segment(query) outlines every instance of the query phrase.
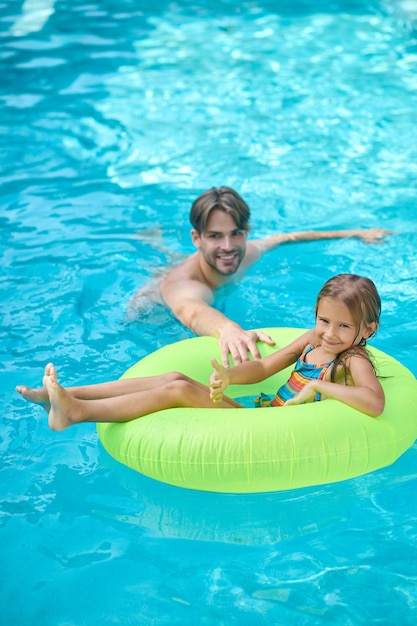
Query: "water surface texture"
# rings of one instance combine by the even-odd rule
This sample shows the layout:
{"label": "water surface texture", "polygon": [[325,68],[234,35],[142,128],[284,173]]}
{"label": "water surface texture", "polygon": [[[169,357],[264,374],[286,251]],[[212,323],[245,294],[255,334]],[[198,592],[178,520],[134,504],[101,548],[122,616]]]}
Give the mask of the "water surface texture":
{"label": "water surface texture", "polygon": [[[135,361],[164,344],[192,335],[148,294],[154,275],[192,251],[188,213],[193,199],[209,186],[231,185],[245,197],[252,209],[252,237],[282,231],[382,226],[395,232],[383,245],[370,246],[353,239],[282,246],[261,260],[237,287],[218,293],[217,307],[246,327],[312,325],[315,295],[328,276],[344,271],[371,276],[383,299],[382,325],[373,344],[400,360],[416,374],[416,302],[417,48],[415,3],[365,0],[232,1],[104,0],[94,3],[59,0],[4,0],[0,3],[1,365],[0,591],[2,623],[15,625],[86,626],[114,624],[230,626],[415,624],[417,609],[417,451],[413,445],[392,467],[342,483],[278,493],[235,496],[182,490],[152,481],[116,463],[101,447],[92,424],[57,433],[49,431],[43,410],[23,402],[14,391],[15,384],[39,385],[46,362],[54,360],[63,384],[90,383],[118,377]],[[131,297],[141,288],[143,293],[132,305]]]}

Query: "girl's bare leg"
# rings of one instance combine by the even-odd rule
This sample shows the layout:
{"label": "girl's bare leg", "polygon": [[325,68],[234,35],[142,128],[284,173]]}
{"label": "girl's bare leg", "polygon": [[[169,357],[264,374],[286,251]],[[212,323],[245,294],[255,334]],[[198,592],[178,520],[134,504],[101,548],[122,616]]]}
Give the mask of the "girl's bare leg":
{"label": "girl's bare leg", "polygon": [[173,375],[167,380],[163,386],[158,385],[158,394],[149,393],[149,389],[126,393],[122,395],[88,400],[75,398],[58,383],[54,366],[50,363],[45,369],[43,382],[49,398],[50,405],[48,423],[52,430],[62,430],[76,423],[89,422],[126,422],[163,409],[181,407],[218,408],[242,408],[239,404],[230,398],[224,396],[223,401],[214,405],[210,398],[208,387],[179,374]]}
{"label": "girl's bare leg", "polygon": [[[176,378],[178,374],[174,372],[155,376],[137,378],[125,379],[96,384],[71,387],[65,387],[66,391],[75,398],[89,400],[114,397],[139,391],[150,391],[154,389],[160,389],[162,385]],[[45,387],[39,388],[32,388],[25,386],[17,386],[16,389],[26,400],[41,405],[48,413],[50,408],[49,397],[48,393]],[[48,364],[45,369],[46,373],[46,369],[52,364]]]}

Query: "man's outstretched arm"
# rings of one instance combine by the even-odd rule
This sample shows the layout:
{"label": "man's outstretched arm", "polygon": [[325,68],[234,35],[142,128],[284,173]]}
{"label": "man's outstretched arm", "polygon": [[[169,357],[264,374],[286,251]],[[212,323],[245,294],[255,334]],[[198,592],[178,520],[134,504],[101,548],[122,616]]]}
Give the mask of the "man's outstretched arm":
{"label": "man's outstretched arm", "polygon": [[213,298],[213,293],[210,288],[196,280],[180,281],[161,283],[161,294],[166,304],[180,321],[197,335],[206,335],[218,338],[221,354],[222,362],[226,368],[229,364],[228,358],[230,353],[235,365],[248,360],[250,353],[255,360],[261,358],[256,341],[262,341],[270,345],[274,345],[274,341],[267,335],[261,332],[247,331],[212,306]]}
{"label": "man's outstretched arm", "polygon": [[370,229],[356,229],[340,230],[318,231],[301,231],[297,232],[272,235],[259,240],[252,240],[252,243],[263,253],[273,249],[278,246],[285,243],[295,243],[304,241],[308,241],[349,238],[358,238],[367,243],[372,243],[379,244],[384,242],[384,238],[392,234],[392,231],[379,228],[372,228]]}

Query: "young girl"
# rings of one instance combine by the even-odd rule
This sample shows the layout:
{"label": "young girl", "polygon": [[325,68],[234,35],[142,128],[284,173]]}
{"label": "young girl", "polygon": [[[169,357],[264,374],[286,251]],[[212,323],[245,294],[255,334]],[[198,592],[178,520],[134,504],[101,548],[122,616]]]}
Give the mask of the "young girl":
{"label": "young girl", "polygon": [[50,363],[46,366],[43,380],[44,388],[37,389],[20,386],[15,388],[25,399],[43,406],[48,414],[50,429],[58,431],[77,423],[88,422],[126,422],[163,409],[179,407],[211,408],[214,402],[220,408],[242,408],[241,404],[223,394],[228,385],[260,382],[296,362],[295,368],[286,384],[278,390],[270,405],[281,406],[334,398],[370,416],[380,416],[384,407],[384,394],[365,346],[366,340],[375,334],[378,327],[381,307],[380,298],[373,282],[369,279],[350,274],[340,274],[327,281],[319,293],[316,304],[316,325],[289,345],[260,360],[249,361],[227,369],[212,358],[213,371],[208,387],[181,373],[173,372],[156,376],[118,380],[100,384],[63,388],[58,382],[54,366]]}

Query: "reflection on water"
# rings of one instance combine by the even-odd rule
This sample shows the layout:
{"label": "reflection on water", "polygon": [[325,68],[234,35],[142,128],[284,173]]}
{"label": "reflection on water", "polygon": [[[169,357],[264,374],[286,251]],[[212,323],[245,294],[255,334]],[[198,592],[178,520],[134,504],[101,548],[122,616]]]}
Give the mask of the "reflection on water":
{"label": "reflection on water", "polygon": [[50,16],[54,13],[56,0],[24,0],[21,9],[21,15],[15,20],[10,28],[11,34],[17,37],[22,37],[30,33],[36,32],[41,30]]}
{"label": "reflection on water", "polygon": [[[308,326],[312,321],[314,295],[329,276],[342,271],[370,274],[383,297],[383,322],[374,343],[416,372],[416,224],[414,219],[416,167],[415,117],[417,108],[414,31],[403,11],[413,14],[414,2],[294,2],[211,0],[207,3],[156,1],[152,3],[104,0],[100,3],[28,1],[3,3],[1,21],[1,223],[2,295],[0,389],[2,403],[0,537],[4,573],[0,593],[5,624],[65,624],[248,624],[414,624],[417,605],[415,566],[417,561],[416,448],[409,449],[392,467],[343,483],[282,493],[235,496],[181,490],[147,479],[116,463],[102,449],[90,424],[59,434],[48,432],[43,409],[26,405],[12,392],[15,384],[39,385],[46,362],[54,359],[66,384],[99,382],[121,375],[131,364],[162,345],[191,336],[155,298],[143,297],[160,271],[192,251],[188,214],[193,199],[208,186],[227,184],[241,192],[252,208],[253,237],[302,229],[386,226],[396,232],[380,247],[352,240],[282,246],[262,260],[235,289],[221,291],[215,304],[245,327]],[[126,309],[137,290],[139,306],[127,321]]]}

